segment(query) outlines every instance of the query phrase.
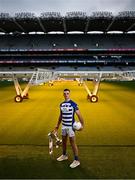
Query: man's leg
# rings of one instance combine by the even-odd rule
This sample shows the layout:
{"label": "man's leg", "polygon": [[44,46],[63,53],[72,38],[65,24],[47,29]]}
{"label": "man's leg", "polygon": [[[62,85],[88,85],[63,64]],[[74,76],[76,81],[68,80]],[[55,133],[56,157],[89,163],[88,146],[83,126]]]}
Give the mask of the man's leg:
{"label": "man's leg", "polygon": [[80,162],[78,158],[78,148],[75,140],[75,136],[68,138],[70,139],[70,143],[74,154],[74,160],[70,165],[71,168],[74,168],[80,165]]}
{"label": "man's leg", "polygon": [[57,157],[57,161],[61,161],[69,159],[68,158],[68,157],[66,153],[67,145],[67,135],[63,136],[62,134],[62,148],[63,152],[61,156],[58,158]]}
{"label": "man's leg", "polygon": [[62,143],[63,155],[66,155],[67,143],[67,135],[63,136],[62,137]]}
{"label": "man's leg", "polygon": [[75,140],[75,136],[71,137],[69,137],[71,146],[73,151],[75,160],[78,160],[78,148]]}

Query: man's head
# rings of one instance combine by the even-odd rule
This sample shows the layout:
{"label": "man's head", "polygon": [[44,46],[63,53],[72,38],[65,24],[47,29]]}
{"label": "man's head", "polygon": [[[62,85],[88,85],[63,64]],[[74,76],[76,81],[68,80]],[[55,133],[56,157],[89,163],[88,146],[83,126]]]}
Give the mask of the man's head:
{"label": "man's head", "polygon": [[63,93],[65,100],[69,100],[70,98],[70,90],[68,89],[64,89]]}

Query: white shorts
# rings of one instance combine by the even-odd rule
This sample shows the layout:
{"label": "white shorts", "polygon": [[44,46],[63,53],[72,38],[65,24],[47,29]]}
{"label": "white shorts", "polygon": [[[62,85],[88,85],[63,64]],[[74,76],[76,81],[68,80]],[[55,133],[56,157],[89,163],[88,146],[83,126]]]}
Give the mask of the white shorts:
{"label": "white shorts", "polygon": [[64,136],[68,135],[70,137],[74,137],[75,135],[75,133],[72,127],[67,127],[63,126],[62,129],[62,136]]}

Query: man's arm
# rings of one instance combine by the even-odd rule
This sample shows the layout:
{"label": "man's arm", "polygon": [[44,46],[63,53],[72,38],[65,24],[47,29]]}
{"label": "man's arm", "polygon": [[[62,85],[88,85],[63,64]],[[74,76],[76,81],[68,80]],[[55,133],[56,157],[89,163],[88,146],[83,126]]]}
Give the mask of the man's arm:
{"label": "man's arm", "polygon": [[79,110],[76,110],[75,112],[78,117],[79,120],[82,125],[82,129],[84,126],[84,121],[82,116]]}

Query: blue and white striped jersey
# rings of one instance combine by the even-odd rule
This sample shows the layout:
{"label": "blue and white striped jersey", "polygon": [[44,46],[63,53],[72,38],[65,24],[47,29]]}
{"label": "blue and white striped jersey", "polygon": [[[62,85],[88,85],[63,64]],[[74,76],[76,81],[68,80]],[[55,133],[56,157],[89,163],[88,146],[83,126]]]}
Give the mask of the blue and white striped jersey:
{"label": "blue and white striped jersey", "polygon": [[71,100],[67,101],[65,101],[60,104],[60,108],[62,117],[62,126],[66,127],[70,127],[71,125],[71,128],[75,120],[74,119],[74,115],[76,110],[78,110],[78,107],[76,103]]}

